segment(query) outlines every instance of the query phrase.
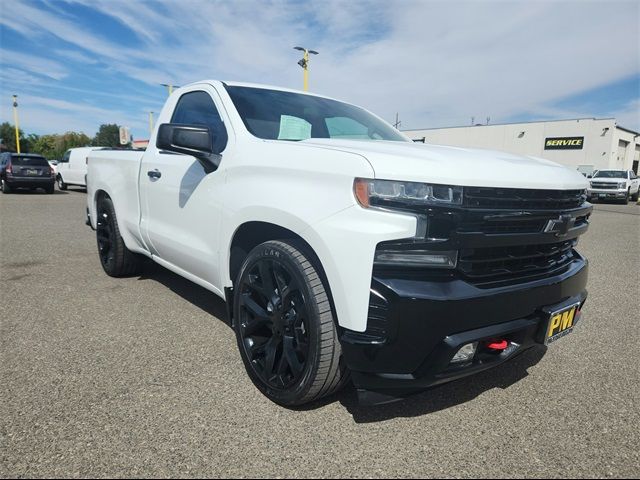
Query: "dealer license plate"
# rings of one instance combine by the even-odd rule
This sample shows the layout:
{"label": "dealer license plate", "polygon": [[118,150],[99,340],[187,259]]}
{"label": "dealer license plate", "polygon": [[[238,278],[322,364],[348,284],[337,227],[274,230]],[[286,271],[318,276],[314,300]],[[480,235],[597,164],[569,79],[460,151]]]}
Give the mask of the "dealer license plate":
{"label": "dealer license plate", "polygon": [[580,303],[577,303],[570,306],[551,313],[548,323],[544,340],[544,344],[548,345],[569,334],[573,331],[579,312]]}

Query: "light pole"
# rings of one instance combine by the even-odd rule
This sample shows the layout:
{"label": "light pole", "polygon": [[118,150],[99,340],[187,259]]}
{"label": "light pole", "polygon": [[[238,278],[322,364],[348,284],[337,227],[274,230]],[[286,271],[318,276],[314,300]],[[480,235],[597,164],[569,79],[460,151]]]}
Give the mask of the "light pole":
{"label": "light pole", "polygon": [[167,87],[169,97],[172,93],[174,88],[179,88],[179,86],[171,84],[161,84],[161,86],[163,86]]}
{"label": "light pole", "polygon": [[303,51],[303,58],[297,63],[304,69],[303,91],[308,91],[308,74],[309,58],[309,54],[317,55],[318,53],[317,51],[311,50],[301,47],[294,47],[295,50]]}
{"label": "light pole", "polygon": [[13,107],[14,115],[15,131],[16,143],[17,153],[21,153],[20,145],[19,132],[18,114],[17,109],[18,105],[17,100],[17,95],[13,95]]}

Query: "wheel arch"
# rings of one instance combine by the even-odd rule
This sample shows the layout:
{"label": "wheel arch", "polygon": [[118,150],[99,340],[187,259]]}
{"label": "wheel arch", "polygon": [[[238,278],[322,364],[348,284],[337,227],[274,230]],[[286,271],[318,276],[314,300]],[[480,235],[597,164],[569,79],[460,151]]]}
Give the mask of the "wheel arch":
{"label": "wheel arch", "polygon": [[[329,298],[334,320],[336,321],[336,328],[340,327],[329,280],[319,256],[309,242],[299,234],[290,229],[274,223],[253,220],[244,222],[237,227],[231,239],[228,251],[228,274],[233,288],[243,262],[252,249],[265,242],[275,240],[282,240],[289,241],[306,255],[314,266],[324,285]],[[227,307],[231,308],[230,299],[230,289],[225,289],[227,297]],[[230,309],[229,313],[232,318],[234,314]]]}

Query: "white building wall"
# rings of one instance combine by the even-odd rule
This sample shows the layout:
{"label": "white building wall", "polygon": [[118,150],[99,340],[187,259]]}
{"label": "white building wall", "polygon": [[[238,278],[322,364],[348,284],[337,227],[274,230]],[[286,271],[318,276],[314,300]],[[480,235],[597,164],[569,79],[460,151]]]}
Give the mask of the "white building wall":
{"label": "white building wall", "polygon": [[[611,162],[611,168],[618,168],[627,170],[632,169],[633,162],[636,157],[636,152],[640,153],[640,136],[631,132],[617,128],[616,130],[612,147]],[[619,155],[619,144],[621,140],[627,144],[623,156]]]}
{"label": "white building wall", "polygon": [[[477,148],[493,149],[518,154],[537,156],[574,168],[580,167],[586,170],[585,166],[590,166],[594,169],[612,168],[631,169],[636,145],[640,144],[640,137],[633,138],[635,134],[616,128],[615,118],[607,119],[585,119],[494,125],[488,125],[404,131],[411,139],[420,139],[424,137],[427,143]],[[555,137],[584,137],[583,149],[545,150],[545,139]],[[622,161],[618,161],[618,146],[620,139],[630,142]]]}

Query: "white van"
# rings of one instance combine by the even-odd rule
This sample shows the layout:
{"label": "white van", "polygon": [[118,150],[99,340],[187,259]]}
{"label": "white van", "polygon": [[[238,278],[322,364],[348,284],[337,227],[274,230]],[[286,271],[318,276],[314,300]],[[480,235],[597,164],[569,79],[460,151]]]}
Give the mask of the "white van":
{"label": "white van", "polygon": [[86,187],[87,161],[87,157],[91,151],[106,149],[108,147],[82,147],[80,148],[74,148],[67,150],[57,166],[57,172],[56,179],[60,190],[66,190],[69,185],[73,185]]}

